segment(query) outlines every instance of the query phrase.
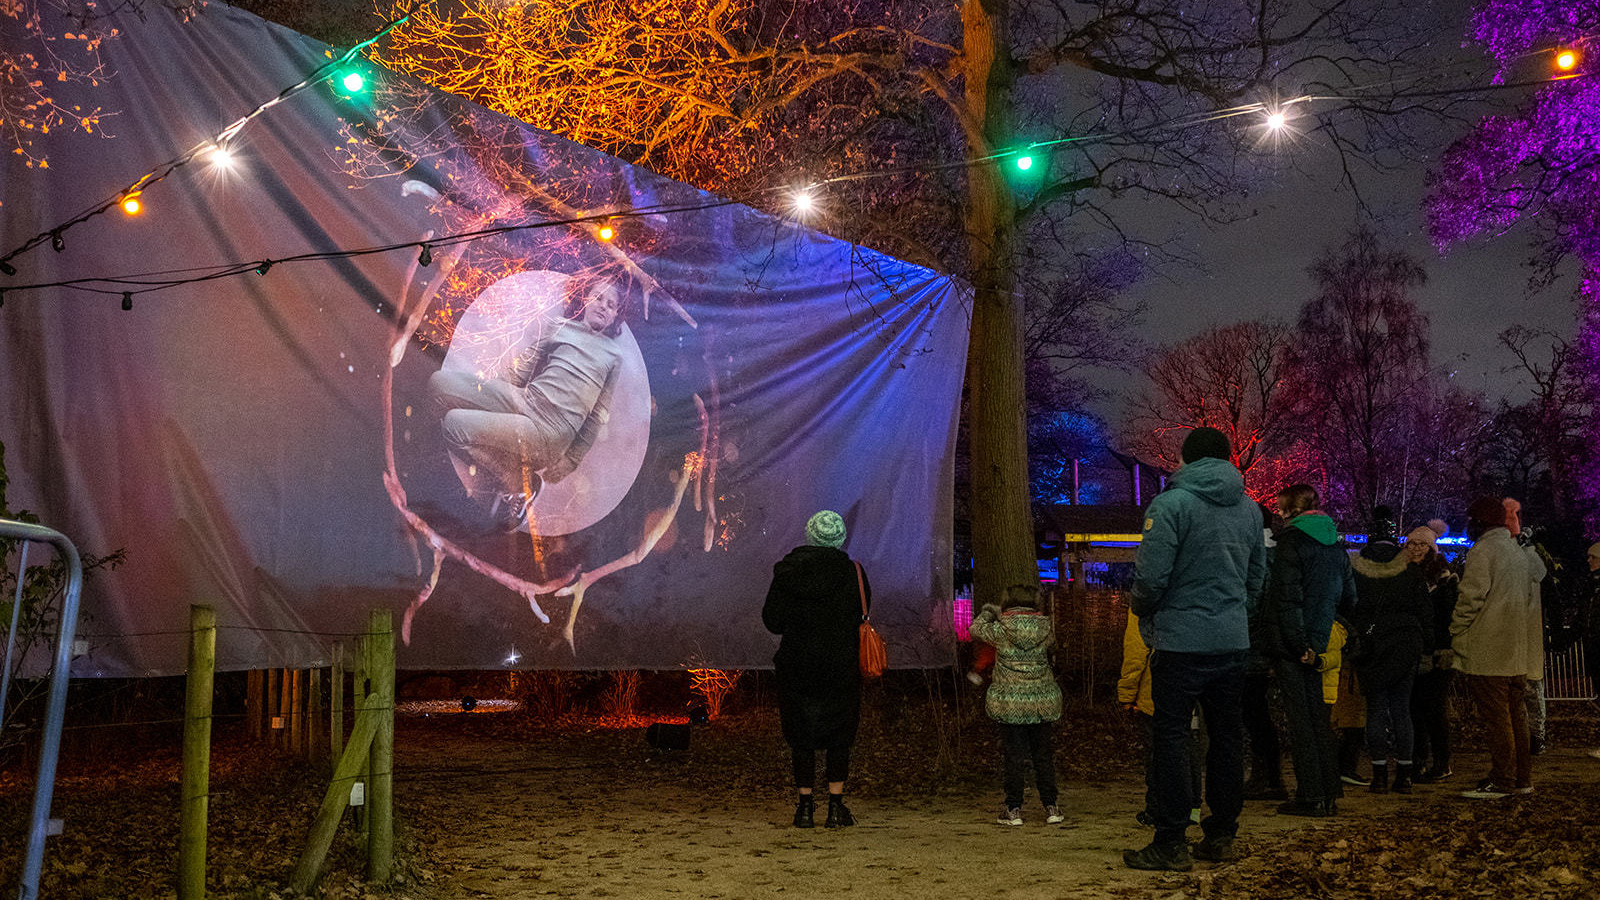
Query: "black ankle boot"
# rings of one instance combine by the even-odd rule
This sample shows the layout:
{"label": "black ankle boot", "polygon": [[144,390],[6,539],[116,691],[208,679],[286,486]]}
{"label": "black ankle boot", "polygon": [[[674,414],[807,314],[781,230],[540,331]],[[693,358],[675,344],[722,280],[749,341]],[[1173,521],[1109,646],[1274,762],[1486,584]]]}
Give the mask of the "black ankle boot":
{"label": "black ankle boot", "polygon": [[1388,779],[1388,766],[1375,764],[1372,768],[1373,774],[1368,789],[1370,793],[1383,794],[1389,792]]}
{"label": "black ankle boot", "polygon": [[829,794],[828,810],[825,827],[832,828],[853,826],[855,822],[849,809],[844,804],[842,795]]}
{"label": "black ankle boot", "polygon": [[795,809],[794,826],[798,828],[811,828],[815,826],[813,821],[815,805],[813,795],[807,794],[800,796]]}
{"label": "black ankle boot", "polygon": [[1392,787],[1393,792],[1401,794],[1412,794],[1413,779],[1412,774],[1412,764],[1397,764],[1395,776]]}

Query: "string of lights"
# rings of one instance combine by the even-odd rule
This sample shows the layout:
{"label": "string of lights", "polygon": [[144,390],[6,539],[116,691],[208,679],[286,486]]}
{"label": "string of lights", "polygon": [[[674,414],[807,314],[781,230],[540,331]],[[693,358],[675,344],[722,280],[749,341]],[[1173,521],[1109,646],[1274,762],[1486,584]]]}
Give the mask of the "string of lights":
{"label": "string of lights", "polygon": [[[0,305],[6,292],[65,288],[98,294],[121,295],[123,310],[131,310],[134,295],[253,273],[264,276],[276,265],[352,258],[415,249],[420,266],[431,265],[433,250],[516,232],[597,224],[594,234],[605,242],[616,236],[614,222],[643,217],[685,213],[756,201],[775,194],[785,194],[796,216],[803,218],[816,208],[818,192],[831,185],[975,167],[1010,159],[1021,172],[1033,169],[1036,154],[1059,147],[1088,145],[1133,139],[1163,130],[1179,130],[1243,116],[1261,115],[1259,126],[1273,133],[1289,127],[1292,108],[1317,103],[1419,100],[1447,96],[1467,96],[1538,87],[1587,77],[1593,73],[1576,71],[1586,37],[1565,45],[1541,50],[1527,55],[1550,54],[1557,74],[1547,78],[1436,89],[1371,92],[1406,80],[1396,79],[1351,88],[1339,94],[1307,94],[1275,102],[1253,102],[1232,107],[1191,113],[1121,131],[1066,136],[1003,149],[948,162],[870,169],[822,178],[800,187],[781,185],[757,190],[744,200],[718,199],[703,203],[620,209],[574,217],[492,227],[432,237],[424,241],[407,241],[349,249],[335,249],[186,269],[13,285],[0,288]],[[382,29],[226,127],[216,138],[202,142],[183,155],[156,168],[113,197],[35,236],[0,259],[0,273],[15,275],[9,260],[49,239],[57,251],[63,250],[62,231],[120,204],[130,215],[138,213],[143,190],[209,150],[216,165],[228,165],[227,144],[249,121],[310,86],[333,77],[358,54],[409,19],[404,16],[385,25]],[[343,87],[353,92],[364,88],[359,73],[349,72]]]}
{"label": "string of lights", "polygon": [[[346,66],[364,50],[410,19],[408,15],[388,23],[375,34],[319,67],[309,75],[253,109],[224,128],[213,138],[200,142],[184,153],[153,168],[116,193],[64,222],[37,234],[0,258],[0,271],[10,277],[16,271],[9,261],[49,240],[55,251],[60,252],[65,248],[63,232],[119,205],[128,215],[138,215],[143,209],[143,191],[201,155],[208,153],[216,164],[227,165],[230,159],[229,144],[247,124],[270,109],[335,73]],[[365,77],[351,70],[343,75],[344,87],[357,92],[363,85]]]}

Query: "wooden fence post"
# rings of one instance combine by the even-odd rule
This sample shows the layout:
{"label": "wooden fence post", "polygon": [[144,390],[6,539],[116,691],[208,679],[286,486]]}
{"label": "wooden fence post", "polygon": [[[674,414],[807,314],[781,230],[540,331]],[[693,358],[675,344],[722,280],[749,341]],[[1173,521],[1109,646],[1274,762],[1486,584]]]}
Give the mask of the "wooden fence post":
{"label": "wooden fence post", "polygon": [[279,707],[278,692],[280,687],[277,669],[265,669],[263,673],[266,700],[263,721],[267,736],[273,741],[275,746],[279,733],[273,726],[274,719],[278,716]]}
{"label": "wooden fence post", "polygon": [[346,807],[360,767],[369,755],[376,722],[374,712],[366,708],[368,703],[358,698],[355,723],[350,740],[336,766],[332,781],[319,808],[307,840],[307,845],[290,880],[290,888],[297,893],[307,893],[316,881]]}
{"label": "wooden fence post", "polygon": [[[372,656],[373,636],[369,634],[362,637],[358,647],[353,689],[358,711],[364,709],[372,688]],[[363,799],[363,804],[352,809],[352,817],[355,830],[365,839],[368,830],[369,808]],[[369,795],[371,769],[370,764],[370,754],[364,751],[362,755],[357,778],[363,788],[364,796]]]}
{"label": "wooden fence post", "polygon": [[259,740],[262,735],[263,728],[264,674],[262,670],[256,669],[249,669],[247,674],[246,715],[249,733],[252,738]]}
{"label": "wooden fence post", "polygon": [[321,747],[321,736],[323,723],[322,714],[322,668],[308,669],[308,694],[306,732],[307,736],[306,759],[309,761],[320,757]]}
{"label": "wooden fence post", "polygon": [[344,642],[334,642],[332,652],[332,663],[330,669],[330,745],[332,765],[336,767],[343,751],[344,743],[343,700],[344,684]]}
{"label": "wooden fence post", "polygon": [[209,766],[215,656],[216,619],[213,607],[195,605],[191,607],[191,630],[186,683],[186,708],[183,737],[179,853],[178,894],[180,900],[201,900],[205,897]]}
{"label": "wooden fence post", "polygon": [[392,613],[385,608],[371,613],[372,669],[370,675],[373,683],[368,705],[376,712],[370,757],[370,779],[367,792],[369,823],[368,850],[368,881],[387,884],[391,877],[393,848],[393,805],[392,801],[395,689],[395,652]]}
{"label": "wooden fence post", "polygon": [[287,674],[288,706],[288,720],[289,750],[292,755],[299,756],[303,751],[304,735],[304,672],[297,668]]}

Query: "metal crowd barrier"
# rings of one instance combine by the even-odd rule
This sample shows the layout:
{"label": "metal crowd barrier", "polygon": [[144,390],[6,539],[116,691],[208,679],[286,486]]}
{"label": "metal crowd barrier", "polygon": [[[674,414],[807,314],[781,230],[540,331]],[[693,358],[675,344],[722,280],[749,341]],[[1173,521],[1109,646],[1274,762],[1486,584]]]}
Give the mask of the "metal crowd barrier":
{"label": "metal crowd barrier", "polygon": [[42,739],[37,781],[18,900],[37,900],[56,769],[59,753],[82,582],[82,566],[78,552],[72,542],[59,532],[36,524],[0,519],[0,537],[22,540],[17,577],[17,593],[6,644],[3,675],[0,679],[0,717],[3,717],[13,663],[12,659],[24,584],[26,579],[28,549],[31,543],[51,544],[66,564],[68,580],[62,607],[51,672],[44,732]]}
{"label": "metal crowd barrier", "polygon": [[1582,641],[1559,653],[1547,652],[1546,661],[1545,688],[1547,700],[1573,700],[1588,701],[1597,699],[1593,684],[1588,674]]}

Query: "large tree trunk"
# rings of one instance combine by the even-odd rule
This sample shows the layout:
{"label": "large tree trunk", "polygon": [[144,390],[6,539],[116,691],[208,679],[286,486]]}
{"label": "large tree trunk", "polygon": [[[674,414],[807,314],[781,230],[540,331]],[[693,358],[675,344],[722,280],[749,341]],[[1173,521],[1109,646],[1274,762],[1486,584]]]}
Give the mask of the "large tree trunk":
{"label": "large tree trunk", "polygon": [[[999,602],[1002,589],[1011,584],[1037,584],[1028,480],[1021,309],[1014,291],[1012,249],[1015,227],[1015,209],[1009,186],[1001,174],[999,161],[970,169],[967,233],[975,298],[968,360],[974,590],[976,603]],[[980,125],[982,132],[971,149],[982,155],[1013,142],[1011,96],[1013,80],[1007,26],[1007,0],[968,1],[963,7],[965,82],[970,125]]]}

